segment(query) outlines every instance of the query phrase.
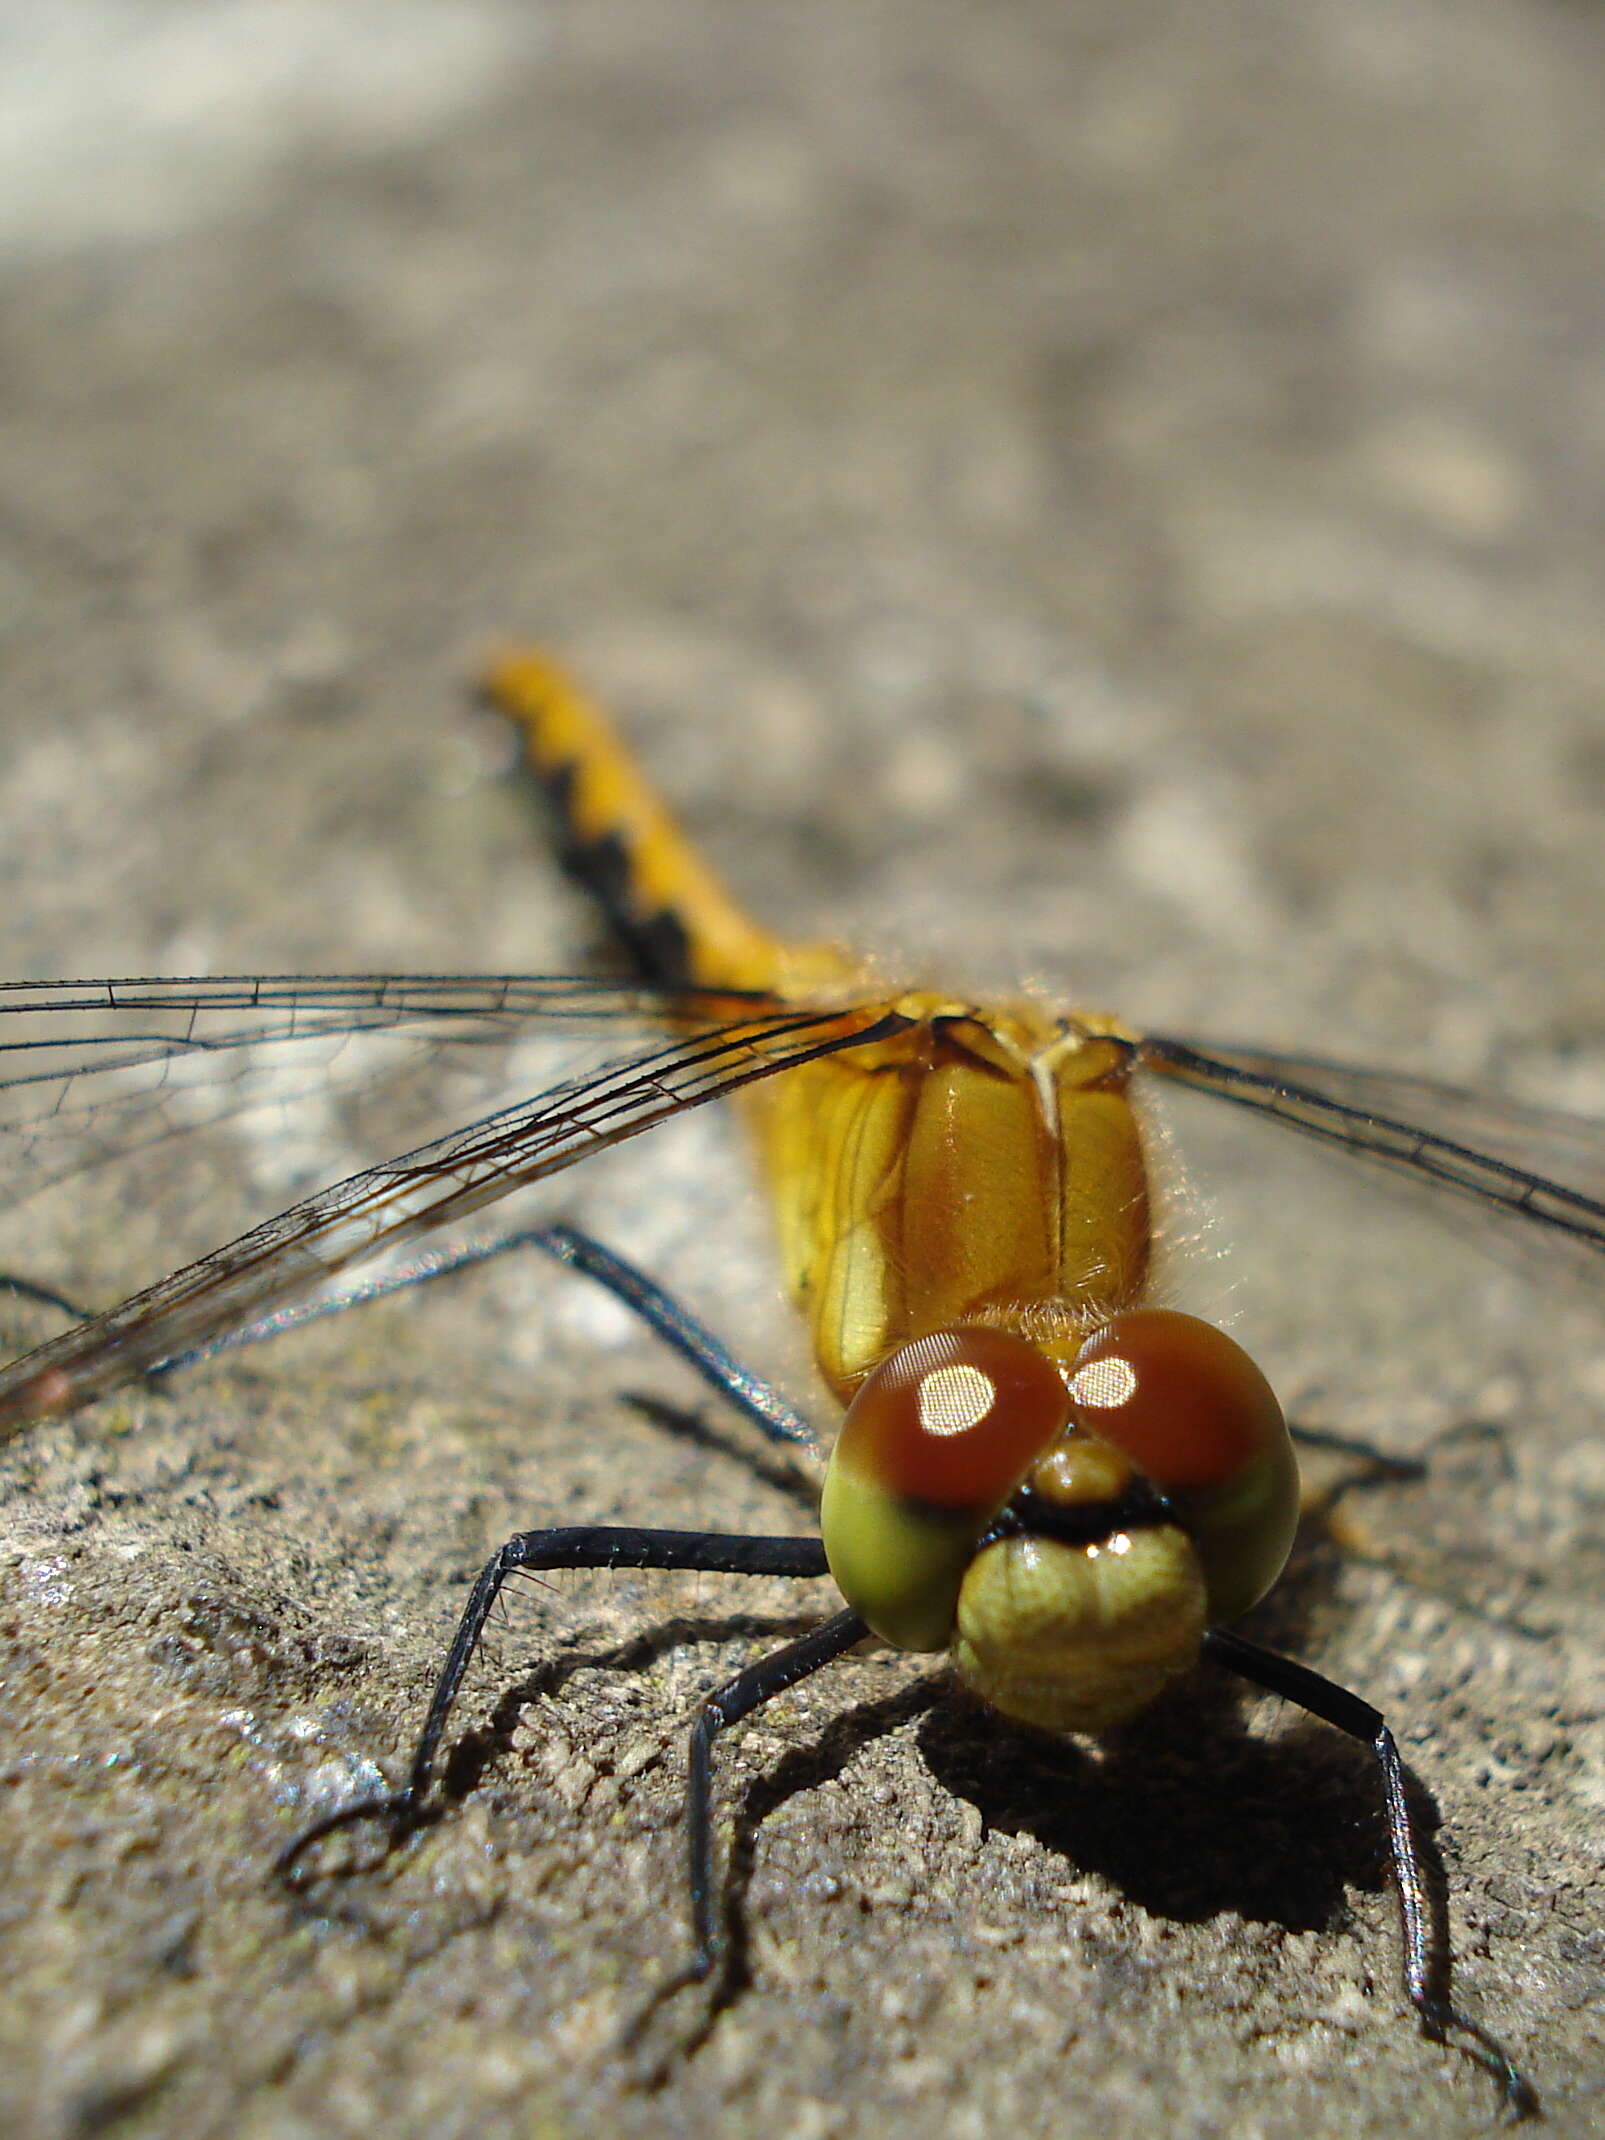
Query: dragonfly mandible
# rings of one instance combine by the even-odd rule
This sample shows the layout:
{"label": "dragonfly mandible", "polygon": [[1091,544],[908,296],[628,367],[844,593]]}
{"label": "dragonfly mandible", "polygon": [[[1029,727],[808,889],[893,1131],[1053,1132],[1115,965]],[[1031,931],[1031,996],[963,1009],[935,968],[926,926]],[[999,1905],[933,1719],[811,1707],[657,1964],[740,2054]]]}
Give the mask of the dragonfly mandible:
{"label": "dragonfly mandible", "polygon": [[[843,952],[775,939],[743,913],[688,843],[596,708],[546,656],[520,649],[498,662],[487,684],[557,809],[567,865],[600,900],[639,978],[298,976],[11,985],[0,991],[0,1017],[17,1021],[5,1091],[19,1124],[60,1119],[115,1085],[159,1100],[170,1067],[306,1039],[379,1031],[461,1036],[550,1021],[639,1030],[631,1049],[447,1136],[354,1175],[33,1352],[0,1374],[0,1437],[294,1318],[298,1301],[379,1255],[711,1100],[732,1096],[747,1116],[778,1210],[782,1266],[843,1419],[824,1470],[820,1536],[780,1538],[571,1524],[517,1535],[487,1563],[463,1615],[401,1791],[342,1809],[297,1840],[291,1859],[333,1826],[377,1815],[404,1831],[427,1801],[454,1700],[496,1600],[511,1574],[561,1566],[678,1568],[835,1579],[843,1609],[714,1694],[691,1734],[690,1881],[697,1972],[711,1975],[721,1958],[711,1803],[716,1735],[860,1642],[947,1656],[960,1677],[1005,1715],[1050,1731],[1098,1734],[1124,1721],[1205,1656],[1370,1747],[1384,1801],[1402,1916],[1405,1990],[1425,2030],[1489,2068],[1518,2112],[1534,2093],[1498,2041],[1451,2002],[1433,1939],[1420,1848],[1392,1732],[1372,1705],[1230,1627],[1277,1581],[1298,1519],[1297,1469],[1282,1412],[1261,1371],[1223,1331],[1152,1302],[1149,1156],[1132,1092],[1149,1077],[1184,1085],[1493,1210],[1592,1259],[1605,1250],[1605,1203],[1526,1162],[1554,1141],[1557,1125],[1531,1110],[1504,1115],[1497,1150],[1470,1135],[1482,1103],[1426,1082],[1136,1032],[1110,1016],[886,986]],[[776,1439],[813,1445],[810,1429],[649,1278],[584,1236],[554,1229],[542,1244],[591,1271]],[[75,1036],[63,1055],[38,1037],[69,1015]],[[137,1143],[143,1118],[127,1104],[117,1134]]]}

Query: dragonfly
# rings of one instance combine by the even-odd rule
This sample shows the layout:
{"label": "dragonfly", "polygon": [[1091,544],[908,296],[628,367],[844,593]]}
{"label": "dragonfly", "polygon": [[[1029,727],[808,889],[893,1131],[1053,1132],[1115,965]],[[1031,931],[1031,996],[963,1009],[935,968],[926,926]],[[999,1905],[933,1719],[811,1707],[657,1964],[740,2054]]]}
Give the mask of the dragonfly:
{"label": "dragonfly", "polygon": [[[842,1422],[831,1444],[647,1273],[573,1226],[546,1226],[531,1238],[609,1289],[771,1439],[820,1459],[820,1531],[785,1537],[566,1523],[516,1534],[491,1557],[471,1590],[400,1789],[339,1807],[290,1846],[287,1873],[333,1828],[377,1818],[399,1838],[423,1818],[460,1688],[510,1578],[560,1567],[689,1570],[834,1580],[841,1609],[714,1692],[689,1737],[688,1833],[694,1976],[713,1978],[725,1958],[713,1844],[716,1739],[784,1690],[866,1643],[936,1657],[1004,1717],[1048,1732],[1097,1735],[1121,1725],[1206,1658],[1368,1747],[1376,1765],[1401,1916],[1404,1991],[1424,2031],[1490,2071],[1515,2114],[1536,2108],[1536,2092],[1496,2037],[1453,2003],[1403,1768],[1389,1723],[1369,1702],[1235,1629],[1283,1571],[1300,1512],[1298,1469],[1281,1407],[1261,1370],[1223,1329],[1155,1302],[1152,1155],[1135,1096],[1153,1080],[1188,1088],[1547,1238],[1594,1273],[1605,1250],[1605,1127],[1413,1078],[1133,1030],[1111,1015],[887,985],[841,950],[776,938],[745,914],[689,842],[599,710],[553,659],[519,647],[493,665],[485,685],[554,808],[565,866],[599,901],[633,976],[264,976],[10,984],[0,987],[0,1134],[32,1178],[166,1142],[205,1108],[244,1108],[261,1065],[385,1037],[472,1053],[517,1033],[591,1034],[605,1058],[316,1194],[0,1370],[0,1441],[138,1382],[500,1249],[475,1247],[353,1282],[360,1267],[695,1108],[732,1098],[744,1114],[776,1204],[782,1269]],[[1577,1180],[1547,1170],[1554,1153],[1570,1155]]]}

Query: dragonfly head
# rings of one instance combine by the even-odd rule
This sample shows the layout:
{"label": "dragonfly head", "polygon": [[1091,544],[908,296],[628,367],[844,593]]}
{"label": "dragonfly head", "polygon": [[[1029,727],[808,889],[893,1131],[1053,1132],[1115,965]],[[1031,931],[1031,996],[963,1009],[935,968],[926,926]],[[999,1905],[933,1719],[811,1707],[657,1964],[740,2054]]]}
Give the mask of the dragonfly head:
{"label": "dragonfly head", "polygon": [[1296,1464],[1278,1401],[1248,1355],[1214,1326],[1169,1310],[1131,1309],[1090,1335],[1063,1369],[1024,1335],[975,1324],[941,1330],[901,1346],[865,1382],[850,1404],[828,1471],[821,1512],[825,1549],[842,1594],[882,1639],[903,1650],[948,1649],[968,1683],[1003,1712],[1055,1730],[1100,1731],[1127,1719],[1194,1662],[1206,1627],[1242,1614],[1277,1580],[1290,1548],[1299,1508]]}

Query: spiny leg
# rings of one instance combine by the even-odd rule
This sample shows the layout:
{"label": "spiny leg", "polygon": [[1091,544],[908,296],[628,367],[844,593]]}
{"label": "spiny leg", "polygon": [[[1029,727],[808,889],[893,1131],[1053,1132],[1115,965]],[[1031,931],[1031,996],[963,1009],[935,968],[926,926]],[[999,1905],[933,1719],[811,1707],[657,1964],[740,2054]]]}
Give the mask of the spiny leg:
{"label": "spiny leg", "polygon": [[744,1718],[773,1697],[795,1685],[845,1653],[868,1635],[870,1629],[855,1611],[846,1608],[816,1628],[745,1669],[705,1702],[691,1733],[688,1782],[688,1850],[696,1978],[704,1979],[714,1974],[722,1949],[718,1927],[712,1810],[712,1748],[716,1735]]}
{"label": "spiny leg", "polygon": [[1381,1713],[1359,1697],[1301,1664],[1259,1647],[1227,1629],[1212,1629],[1205,1637],[1204,1650],[1227,1669],[1305,1710],[1372,1749],[1381,1781],[1401,1918],[1404,1980],[1407,1994],[1429,2039],[1453,2046],[1499,2081],[1508,2113],[1518,2119],[1538,2112],[1539,2096],[1496,2038],[1458,2011],[1449,1995],[1449,1954],[1435,1924],[1433,1904],[1395,1740]]}
{"label": "spiny leg", "polygon": [[[587,1569],[638,1568],[813,1578],[829,1572],[822,1546],[816,1537],[759,1536],[585,1525],[556,1527],[514,1535],[491,1557],[476,1580],[436,1683],[402,1788],[354,1801],[310,1825],[280,1855],[276,1867],[282,1876],[292,1875],[306,1850],[326,1835],[366,1818],[383,1819],[398,1835],[416,1825],[433,1778],[437,1753],[460,1687],[503,1587],[511,1575],[566,1568]],[[748,1707],[767,1697],[760,1690]],[[793,1682],[783,1678],[770,1692]]]}
{"label": "spiny leg", "polygon": [[[450,1275],[515,1250],[531,1246],[598,1281],[694,1368],[701,1378],[777,1444],[799,1445],[818,1453],[818,1438],[807,1422],[780,1394],[736,1360],[725,1345],[683,1305],[634,1264],[573,1225],[558,1223],[422,1255],[402,1266],[251,1323],[207,1345],[162,1362],[150,1374],[156,1380],[217,1355],[267,1341],[299,1327]],[[58,1297],[30,1289],[33,1295],[67,1307]]]}

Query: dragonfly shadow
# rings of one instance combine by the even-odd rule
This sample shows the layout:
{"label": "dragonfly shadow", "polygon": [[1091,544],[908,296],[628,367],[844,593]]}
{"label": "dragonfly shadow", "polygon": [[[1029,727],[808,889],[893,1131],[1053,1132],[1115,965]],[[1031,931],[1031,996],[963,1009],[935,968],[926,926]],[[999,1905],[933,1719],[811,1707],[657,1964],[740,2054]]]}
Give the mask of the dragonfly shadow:
{"label": "dragonfly shadow", "polygon": [[439,1776],[439,1795],[447,1802],[461,1801],[473,1792],[488,1769],[510,1752],[525,1714],[535,1702],[558,1693],[571,1679],[586,1671],[641,1672],[675,1649],[743,1641],[773,1646],[817,1626],[821,1614],[817,1609],[788,1615],[731,1613],[705,1617],[675,1616],[605,1649],[568,1649],[504,1686],[486,1722],[462,1732],[445,1753]]}
{"label": "dragonfly shadow", "polygon": [[[424,1830],[435,1827],[478,1790],[489,1773],[512,1752],[520,1728],[532,1706],[586,1671],[640,1672],[676,1648],[744,1641],[771,1646],[818,1625],[819,1613],[789,1615],[728,1614],[717,1617],[676,1616],[604,1649],[568,1649],[503,1685],[488,1718],[452,1738],[437,1758],[429,1788],[420,1804],[407,1804],[401,1792],[387,1792],[356,1801],[309,1825],[277,1860],[278,1877],[303,1914],[367,1925],[364,1911],[328,1903],[328,1885],[373,1875]],[[367,1836],[309,1867],[304,1861],[310,1848],[337,1832],[343,1836],[364,1828]]]}
{"label": "dragonfly shadow", "polygon": [[[1292,1931],[1326,1930],[1341,1918],[1349,1889],[1378,1891],[1389,1883],[1390,1855],[1380,1782],[1372,1750],[1315,1719],[1297,1719],[1268,1739],[1250,1733],[1240,1710],[1241,1683],[1207,1663],[1127,1726],[1098,1743],[1054,1736],[1010,1723],[939,1672],[882,1699],[855,1705],[749,1785],[738,1806],[726,1882],[727,1996],[747,1980],[743,1904],[763,1823],[793,1797],[842,1776],[867,1740],[919,1720],[918,1744],[930,1774],[957,1798],[974,1806],[988,1830],[1031,1835],[1072,1868],[1099,1876],[1153,1916],[1191,1924],[1229,1913]],[[1309,1626],[1330,1603],[1341,1553],[1317,1512],[1302,1528],[1286,1577],[1251,1620],[1256,1636],[1296,1656],[1304,1652]],[[1407,1778],[1433,1913],[1441,1917],[1445,1878],[1430,1833],[1440,1824],[1436,1804],[1417,1778]]]}
{"label": "dragonfly shadow", "polygon": [[[1268,1741],[1250,1735],[1238,1712],[1232,1680],[1208,1667],[1125,1729],[1096,1745],[1012,1725],[937,1673],[839,1714],[809,1744],[789,1751],[746,1787],[734,1809],[734,1831],[723,1882],[724,1960],[716,2003],[727,2004],[751,1981],[746,1900],[765,1823],[792,1799],[844,1776],[869,1740],[913,1724],[926,1769],[943,1788],[978,1811],[986,1830],[1031,1836],[1073,1869],[1098,1876],[1155,1918],[1198,1924],[1228,1913],[1290,1931],[1325,1931],[1342,1919],[1349,1889],[1377,1891],[1389,1883],[1389,1850],[1377,1771],[1369,1750],[1317,1723],[1297,1724]],[[1430,1794],[1408,1777],[1433,1915],[1441,1918],[1445,1880],[1430,1834],[1439,1819]]]}
{"label": "dragonfly shadow", "polygon": [[710,1417],[695,1408],[680,1406],[651,1393],[632,1390],[620,1393],[624,1402],[666,1436],[736,1461],[751,1476],[794,1501],[810,1523],[817,1522],[819,1485],[802,1469],[807,1460],[805,1452],[771,1452],[755,1445],[750,1427],[744,1428],[721,1412]]}
{"label": "dragonfly shadow", "polygon": [[1187,1685],[1096,1746],[1017,1728],[966,1702],[932,1713],[921,1731],[921,1751],[934,1777],[977,1810],[988,1830],[1031,1836],[1078,1871],[1099,1876],[1151,1915],[1179,1923],[1198,1923],[1229,1913],[1296,1932],[1329,1928],[1341,1914],[1347,1888],[1379,1888],[1387,1879],[1388,1845],[1375,1766],[1366,1750],[1319,1726],[1297,1727],[1269,1742],[1248,1736],[1226,1686],[1212,1672]]}
{"label": "dragonfly shadow", "polygon": [[804,1745],[795,1747],[749,1783],[736,1804],[734,1826],[723,1882],[724,1956],[718,1995],[723,2004],[750,1980],[749,1929],[743,1904],[754,1871],[760,1835],[766,1821],[792,1799],[841,1777],[869,1741],[888,1734],[936,1709],[948,1699],[951,1690],[944,1674],[931,1674],[886,1696],[857,1704],[839,1713]]}

